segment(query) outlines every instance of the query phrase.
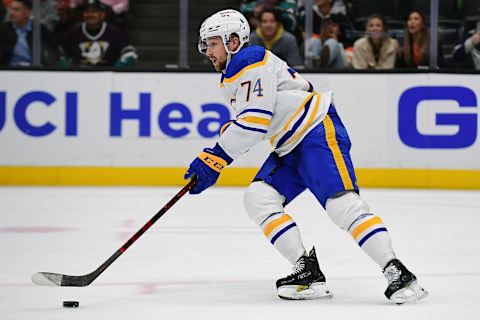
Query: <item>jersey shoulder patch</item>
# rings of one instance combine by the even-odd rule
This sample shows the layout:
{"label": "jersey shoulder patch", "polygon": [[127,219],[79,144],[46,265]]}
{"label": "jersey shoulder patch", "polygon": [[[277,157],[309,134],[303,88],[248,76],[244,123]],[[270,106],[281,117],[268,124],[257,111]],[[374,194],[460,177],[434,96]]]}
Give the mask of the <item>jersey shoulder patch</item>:
{"label": "jersey shoulder patch", "polygon": [[254,68],[261,65],[265,65],[268,54],[267,50],[263,47],[259,46],[248,46],[236,53],[230,62],[223,78],[223,82],[232,82],[243,74],[246,70]]}

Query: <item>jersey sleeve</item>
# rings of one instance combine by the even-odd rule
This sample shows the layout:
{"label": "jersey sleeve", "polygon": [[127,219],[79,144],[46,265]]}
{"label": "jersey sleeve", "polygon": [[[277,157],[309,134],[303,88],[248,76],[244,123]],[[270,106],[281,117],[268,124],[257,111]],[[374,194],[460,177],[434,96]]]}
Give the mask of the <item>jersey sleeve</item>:
{"label": "jersey sleeve", "polygon": [[258,66],[247,67],[230,79],[225,79],[226,85],[232,84],[236,87],[235,98],[236,112],[236,116],[234,121],[220,137],[218,141],[219,144],[231,158],[235,159],[242,154],[247,152],[252,147],[260,141],[264,140],[268,131],[273,114],[276,101],[277,87],[277,78],[268,68],[266,64]]}

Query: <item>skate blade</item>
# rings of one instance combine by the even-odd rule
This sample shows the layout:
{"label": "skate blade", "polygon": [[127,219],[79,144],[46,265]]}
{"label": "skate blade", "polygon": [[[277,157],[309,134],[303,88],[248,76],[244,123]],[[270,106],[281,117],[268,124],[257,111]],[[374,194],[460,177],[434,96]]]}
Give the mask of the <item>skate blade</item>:
{"label": "skate blade", "polygon": [[324,299],[329,299],[333,296],[331,292],[325,283],[314,283],[309,286],[292,285],[288,285],[282,286],[278,288],[278,296],[283,299],[290,300],[301,300]]}
{"label": "skate blade", "polygon": [[423,299],[428,296],[428,292],[419,285],[416,280],[411,283],[411,284],[404,288],[399,290],[393,294],[390,298],[390,300],[397,304],[412,303],[417,302]]}

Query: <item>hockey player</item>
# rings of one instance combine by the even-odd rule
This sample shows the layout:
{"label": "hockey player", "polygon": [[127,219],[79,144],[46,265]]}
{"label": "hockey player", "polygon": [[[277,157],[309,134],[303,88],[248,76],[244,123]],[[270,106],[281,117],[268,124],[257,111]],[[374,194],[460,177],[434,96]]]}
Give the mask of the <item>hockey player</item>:
{"label": "hockey player", "polygon": [[426,297],[427,293],[417,282],[415,276],[395,257],[389,234],[380,217],[371,212],[368,206],[360,196],[350,155],[350,141],[347,133],[334,106],[331,92],[315,92],[312,85],[275,55],[262,47],[248,45],[250,29],[245,16],[234,10],[223,10],[207,18],[200,27],[199,51],[207,56],[216,70],[222,73],[219,86],[225,98],[235,111],[235,119],[222,126],[219,139],[213,148],[205,148],[191,164],[185,175],[185,180],[197,175],[198,183],[190,192],[195,195],[215,184],[222,169],[257,143],[267,138],[274,150],[265,162],[246,191],[244,198],[245,208],[250,218],[259,225],[266,237],[280,253],[294,265],[293,273],[276,282],[279,297],[285,299],[307,299],[330,298],[332,294],[326,285],[326,279],[319,267],[314,247],[308,254],[305,250],[299,230],[292,217],[285,213],[284,207],[307,188],[314,194],[333,222],[352,236],[361,248],[379,265],[388,281],[388,286],[385,292],[387,298],[398,304],[416,301]]}

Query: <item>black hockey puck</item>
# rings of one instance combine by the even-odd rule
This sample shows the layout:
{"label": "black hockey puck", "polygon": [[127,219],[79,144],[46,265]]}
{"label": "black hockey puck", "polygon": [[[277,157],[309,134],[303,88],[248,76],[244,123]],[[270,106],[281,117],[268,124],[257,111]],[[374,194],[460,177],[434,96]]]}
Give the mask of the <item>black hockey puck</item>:
{"label": "black hockey puck", "polygon": [[79,302],[77,301],[63,301],[63,307],[68,308],[75,308],[79,307]]}

